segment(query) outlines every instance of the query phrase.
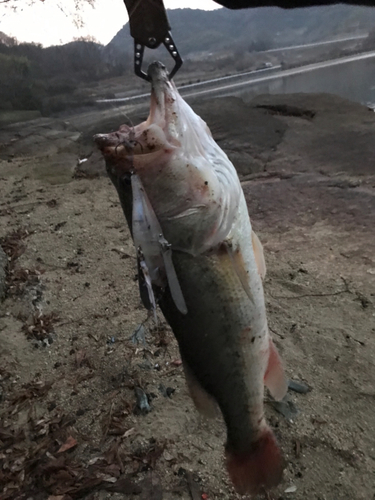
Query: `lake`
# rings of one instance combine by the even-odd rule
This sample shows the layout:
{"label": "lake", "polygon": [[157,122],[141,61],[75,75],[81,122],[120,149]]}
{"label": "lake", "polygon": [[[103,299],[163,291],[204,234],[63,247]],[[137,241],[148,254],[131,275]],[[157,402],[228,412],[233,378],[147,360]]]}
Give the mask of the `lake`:
{"label": "lake", "polygon": [[342,64],[320,68],[312,71],[286,76],[277,77],[271,80],[248,85],[247,88],[231,93],[231,95],[240,95],[247,99],[251,98],[257,95],[264,94],[311,93],[319,93],[323,92],[335,94],[345,98],[365,104],[375,104],[375,55],[370,58],[357,60]]}

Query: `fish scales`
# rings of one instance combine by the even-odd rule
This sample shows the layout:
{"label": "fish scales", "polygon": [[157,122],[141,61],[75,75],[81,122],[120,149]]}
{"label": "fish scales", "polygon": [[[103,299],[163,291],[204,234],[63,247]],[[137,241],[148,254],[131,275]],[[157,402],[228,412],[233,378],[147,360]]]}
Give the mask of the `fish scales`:
{"label": "fish scales", "polygon": [[[216,404],[220,409],[227,427],[226,457],[228,472],[238,493],[255,493],[274,486],[281,480],[283,465],[281,452],[264,416],[263,397],[265,382],[274,397],[281,399],[286,391],[286,381],[281,362],[268,331],[262,281],[265,271],[262,247],[251,226],[246,203],[236,171],[225,154],[214,141],[207,126],[180,97],[173,83],[169,82],[165,68],[159,62],[150,66],[152,92],[149,119],[131,130],[123,125],[116,134],[99,134],[95,139],[105,158],[108,173],[118,192],[125,215],[135,240],[142,242],[154,252],[160,243],[160,259],[153,258],[145,252],[145,262],[154,277],[153,288],[163,313],[173,331],[178,343],[190,392],[198,410],[211,415]],[[158,231],[141,222],[131,228],[133,196],[142,197],[143,191],[148,200],[135,205],[151,212],[144,215],[146,221],[156,220]],[[137,194],[131,192],[130,175],[137,175]],[[162,261],[166,249],[172,250],[172,259]],[[129,138],[134,138],[134,146],[129,153]],[[154,238],[160,229],[159,242]]]}
{"label": "fish scales", "polygon": [[[247,307],[249,300],[234,274],[225,248],[221,254],[217,255],[193,257],[187,254],[179,253],[174,255],[174,261],[189,313],[184,316],[178,312],[169,296],[165,296],[161,299],[160,306],[177,339],[183,359],[193,373],[195,378],[202,386],[218,403],[228,428],[228,441],[238,450],[246,450],[249,445],[256,440],[260,419],[263,419],[263,407],[252,404],[254,400],[263,400],[263,376],[258,374],[261,370],[257,357],[267,350],[263,337],[253,335],[249,326],[251,317]],[[247,347],[255,338],[251,351]],[[256,376],[259,383],[253,383]],[[194,386],[190,389],[194,392]],[[243,425],[248,421],[249,425]]]}

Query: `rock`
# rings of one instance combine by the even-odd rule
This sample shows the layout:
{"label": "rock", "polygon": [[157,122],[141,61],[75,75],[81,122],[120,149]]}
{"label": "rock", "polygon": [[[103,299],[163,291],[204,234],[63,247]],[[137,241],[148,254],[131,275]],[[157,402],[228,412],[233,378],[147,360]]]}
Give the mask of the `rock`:
{"label": "rock", "polygon": [[280,119],[254,107],[251,103],[245,103],[241,98],[233,97],[211,99],[193,105],[194,111],[207,122],[214,137],[221,148],[225,151],[240,175],[246,175],[257,172],[263,171],[272,151],[276,149],[282,140],[287,127]]}
{"label": "rock", "polygon": [[85,158],[78,160],[77,165],[73,174],[74,178],[87,178],[91,179],[104,176],[107,176],[104,160],[99,150],[94,150],[87,155],[87,159]]}
{"label": "rock", "polygon": [[374,162],[375,122],[375,113],[370,113],[367,107],[340,97],[329,94],[289,94],[285,95],[264,95],[258,96],[249,103],[270,116],[283,114],[281,118],[287,127],[287,132],[279,146],[276,157],[269,156],[271,160],[268,165],[268,169],[320,172],[329,175],[341,171],[348,175],[360,176],[373,174]]}

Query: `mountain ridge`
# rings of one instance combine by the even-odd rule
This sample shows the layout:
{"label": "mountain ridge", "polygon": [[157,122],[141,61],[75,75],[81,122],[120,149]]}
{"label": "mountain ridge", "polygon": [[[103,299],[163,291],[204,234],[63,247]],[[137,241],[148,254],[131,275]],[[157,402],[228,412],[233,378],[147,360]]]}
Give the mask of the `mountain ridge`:
{"label": "mountain ridge", "polygon": [[[228,50],[262,50],[303,43],[312,43],[328,39],[340,35],[348,35],[363,32],[369,32],[375,28],[375,9],[363,7],[343,5],[333,5],[324,7],[315,7],[287,10],[274,7],[248,9],[237,11],[222,9],[211,11],[205,11],[197,9],[176,9],[167,11],[174,40],[180,52],[185,56],[202,51],[214,52]],[[105,48],[106,51],[129,53],[134,49],[127,22],[122,29],[117,33]]]}

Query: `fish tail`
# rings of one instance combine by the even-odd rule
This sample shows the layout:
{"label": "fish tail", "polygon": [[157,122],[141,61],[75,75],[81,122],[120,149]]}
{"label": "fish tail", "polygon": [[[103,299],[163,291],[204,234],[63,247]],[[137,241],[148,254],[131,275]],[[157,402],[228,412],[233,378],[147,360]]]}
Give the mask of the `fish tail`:
{"label": "fish tail", "polygon": [[273,433],[269,427],[267,427],[256,442],[252,443],[251,447],[248,451],[242,452],[238,452],[231,450],[227,443],[226,451],[227,469],[232,482],[236,490],[240,494],[256,494],[269,489],[278,485],[281,480],[284,467],[284,460],[280,449]]}

